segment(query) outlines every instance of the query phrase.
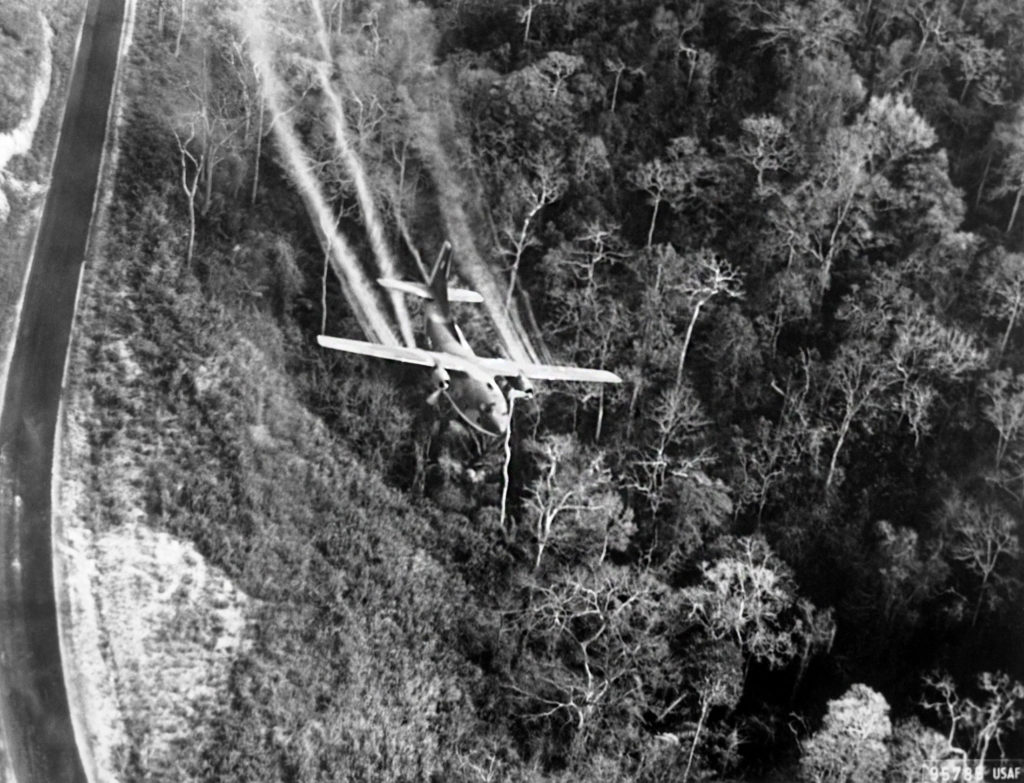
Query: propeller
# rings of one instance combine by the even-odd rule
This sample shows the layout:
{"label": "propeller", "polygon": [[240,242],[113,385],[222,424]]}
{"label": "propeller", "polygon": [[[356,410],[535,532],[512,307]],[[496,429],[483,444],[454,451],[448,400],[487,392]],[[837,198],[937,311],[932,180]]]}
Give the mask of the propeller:
{"label": "propeller", "polygon": [[510,383],[512,389],[518,392],[517,397],[528,399],[532,399],[534,395],[534,388],[532,384],[523,373],[519,373],[517,376],[513,377]]}
{"label": "propeller", "polygon": [[433,384],[438,390],[443,391],[447,390],[450,386],[450,376],[448,372],[444,367],[437,363],[432,371],[432,376]]}

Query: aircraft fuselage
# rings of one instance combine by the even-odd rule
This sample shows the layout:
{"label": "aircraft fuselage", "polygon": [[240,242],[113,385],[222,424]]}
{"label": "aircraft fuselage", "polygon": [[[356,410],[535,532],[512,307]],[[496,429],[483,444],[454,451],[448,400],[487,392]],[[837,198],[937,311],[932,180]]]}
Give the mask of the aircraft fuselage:
{"label": "aircraft fuselage", "polygon": [[[503,435],[509,426],[509,405],[493,374],[481,368],[470,371],[451,371],[451,385],[445,393],[462,418],[473,427],[492,435]],[[426,333],[432,350],[469,358],[476,357],[450,315],[435,301],[426,301],[425,307]]]}

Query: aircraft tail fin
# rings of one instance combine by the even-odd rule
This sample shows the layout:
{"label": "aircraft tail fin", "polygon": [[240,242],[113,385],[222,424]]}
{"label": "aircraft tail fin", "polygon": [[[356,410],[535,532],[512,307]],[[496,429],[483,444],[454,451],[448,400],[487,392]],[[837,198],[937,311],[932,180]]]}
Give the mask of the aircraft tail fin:
{"label": "aircraft tail fin", "polygon": [[447,282],[450,271],[452,249],[449,241],[444,241],[428,281],[428,286],[434,300],[440,308],[442,312],[447,313],[450,300]]}
{"label": "aircraft tail fin", "polygon": [[443,244],[440,250],[437,258],[431,270],[428,285],[432,287],[440,280],[446,281],[451,268],[451,244],[446,240]]}

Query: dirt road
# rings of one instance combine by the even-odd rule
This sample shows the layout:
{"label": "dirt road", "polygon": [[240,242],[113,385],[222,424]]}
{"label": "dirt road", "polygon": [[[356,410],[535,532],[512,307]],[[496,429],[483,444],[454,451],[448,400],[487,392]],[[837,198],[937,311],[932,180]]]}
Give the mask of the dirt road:
{"label": "dirt road", "polygon": [[34,250],[0,417],[0,701],[0,715],[6,744],[18,783],[78,783],[86,780],[76,747],[61,664],[51,553],[51,477],[57,416],[80,276],[89,235],[107,132],[125,12],[126,0],[90,0],[73,72],[50,185]]}

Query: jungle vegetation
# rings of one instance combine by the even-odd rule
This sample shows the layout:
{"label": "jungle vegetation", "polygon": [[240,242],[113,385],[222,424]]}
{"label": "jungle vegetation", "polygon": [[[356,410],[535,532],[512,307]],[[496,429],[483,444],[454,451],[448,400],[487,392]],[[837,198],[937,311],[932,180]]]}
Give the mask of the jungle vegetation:
{"label": "jungle vegetation", "polygon": [[[457,229],[470,237],[541,356],[616,371],[628,381],[615,389],[545,387],[535,403],[517,403],[504,505],[504,443],[479,444],[423,399],[416,372],[324,352],[312,342],[318,331],[361,337],[272,134],[275,122],[237,10],[225,0],[140,3],[105,258],[89,273],[75,372],[90,401],[98,526],[120,524],[112,497],[130,474],[150,523],[188,538],[262,604],[257,644],[238,659],[213,742],[183,751],[177,773],[204,780],[688,781],[705,779],[916,780],[923,762],[1022,756],[1023,640],[1020,545],[1024,460],[1024,8],[997,0],[431,0],[275,2],[266,16],[290,117],[342,233],[359,257],[372,258],[377,228],[409,277]],[[340,95],[348,142],[362,163],[377,217],[369,217],[330,123],[330,95]],[[462,310],[466,330],[483,351],[502,348],[485,313]],[[127,779],[148,779],[143,761],[126,761]]]}

